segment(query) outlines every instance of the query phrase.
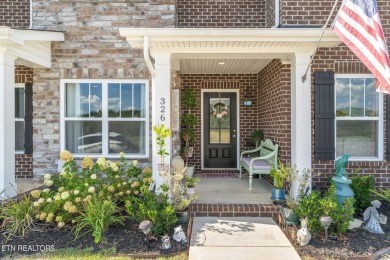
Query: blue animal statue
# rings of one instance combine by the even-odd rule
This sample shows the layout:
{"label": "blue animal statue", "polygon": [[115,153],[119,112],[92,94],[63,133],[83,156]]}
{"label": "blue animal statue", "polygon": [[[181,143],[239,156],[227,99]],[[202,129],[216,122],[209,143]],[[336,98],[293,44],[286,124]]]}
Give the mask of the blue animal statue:
{"label": "blue animal statue", "polygon": [[345,180],[349,179],[347,177],[348,173],[345,168],[346,168],[348,164],[348,160],[350,156],[346,154],[339,159],[335,162],[335,172],[336,178],[344,180]]}

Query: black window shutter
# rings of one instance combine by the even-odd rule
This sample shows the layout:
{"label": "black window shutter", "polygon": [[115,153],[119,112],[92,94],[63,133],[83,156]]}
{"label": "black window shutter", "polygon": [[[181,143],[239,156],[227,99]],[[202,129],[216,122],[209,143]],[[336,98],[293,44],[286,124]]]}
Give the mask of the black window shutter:
{"label": "black window shutter", "polygon": [[33,94],[32,83],[26,83],[25,86],[25,116],[24,120],[25,124],[25,141],[24,146],[25,150],[25,154],[32,154],[33,152],[33,136],[32,129],[33,131],[32,123],[33,111],[32,98]]}
{"label": "black window shutter", "polygon": [[386,94],[385,97],[386,95],[386,141],[387,139],[386,146],[386,160],[389,161],[390,161],[390,94]]}
{"label": "black window shutter", "polygon": [[335,92],[335,85],[334,72],[314,72],[314,93],[315,97],[314,101],[315,113],[315,129],[314,152],[314,159],[319,160],[334,160],[335,158],[335,110],[334,98]]}

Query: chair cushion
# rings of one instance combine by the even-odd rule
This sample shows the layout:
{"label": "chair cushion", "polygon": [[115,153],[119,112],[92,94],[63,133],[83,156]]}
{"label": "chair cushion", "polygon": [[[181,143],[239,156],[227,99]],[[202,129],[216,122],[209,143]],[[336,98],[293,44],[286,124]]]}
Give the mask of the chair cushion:
{"label": "chair cushion", "polygon": [[[271,167],[270,163],[266,160],[258,159],[260,160],[255,160],[253,163],[253,169],[256,170],[271,170],[272,167]],[[250,162],[252,158],[243,158],[243,163],[245,163],[249,168]]]}

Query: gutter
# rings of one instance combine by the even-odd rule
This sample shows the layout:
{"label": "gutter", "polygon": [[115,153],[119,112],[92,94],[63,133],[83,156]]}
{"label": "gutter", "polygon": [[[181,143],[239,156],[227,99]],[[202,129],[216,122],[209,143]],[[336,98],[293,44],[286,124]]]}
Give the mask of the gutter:
{"label": "gutter", "polygon": [[280,0],[275,0],[274,9],[275,19],[274,17],[275,22],[274,26],[270,27],[273,28],[278,28],[280,24]]}
{"label": "gutter", "polygon": [[144,36],[144,47],[143,49],[144,59],[148,68],[150,72],[152,77],[154,77],[155,73],[155,69],[151,61],[149,53],[149,48],[150,50],[149,43],[149,36]]}
{"label": "gutter", "polygon": [[33,0],[30,0],[30,22],[29,29],[32,29],[33,25],[32,17],[33,7]]}

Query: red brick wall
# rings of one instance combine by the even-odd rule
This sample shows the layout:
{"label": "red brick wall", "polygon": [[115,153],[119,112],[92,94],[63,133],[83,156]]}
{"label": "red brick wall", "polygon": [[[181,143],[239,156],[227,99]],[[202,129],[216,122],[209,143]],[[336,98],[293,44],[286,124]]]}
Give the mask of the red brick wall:
{"label": "red brick wall", "polygon": [[259,123],[259,128],[263,130],[265,135],[264,137],[270,139],[279,145],[279,158],[285,163],[291,159],[291,103],[290,72],[290,65],[283,65],[280,60],[274,60],[264,68],[258,75],[258,97],[259,103],[258,107]]}
{"label": "red brick wall", "polygon": [[[197,117],[199,119],[201,118],[201,93],[202,83],[212,81],[221,82],[238,81],[240,90],[240,100],[237,100],[240,107],[240,151],[247,150],[249,144],[250,146],[249,139],[253,130],[257,129],[257,110],[258,103],[256,98],[257,88],[257,74],[233,74],[225,75],[217,74],[213,75],[209,74],[181,74],[181,85],[183,91],[190,88],[194,89],[198,97],[198,107],[195,111],[191,110]],[[196,171],[199,172],[201,165],[201,120],[199,120],[195,129],[196,133],[196,143],[194,146],[194,157],[189,159],[189,163],[196,165]],[[251,97],[253,102],[253,107],[243,107],[243,97],[246,93],[253,93]],[[182,107],[182,113],[188,112]],[[215,89],[214,87],[209,89]]]}
{"label": "red brick wall", "polygon": [[16,178],[33,178],[33,159],[31,154],[16,154],[15,157],[15,174]]}
{"label": "red brick wall", "polygon": [[13,28],[24,29],[29,28],[30,24],[30,0],[0,0],[0,26],[5,26]]}
{"label": "red brick wall", "polygon": [[228,0],[224,1],[218,0],[177,0],[177,7],[178,27],[183,28],[209,28],[213,27],[220,28],[264,28],[266,24],[266,2],[269,0]]}
{"label": "red brick wall", "polygon": [[16,65],[15,68],[15,83],[20,83],[33,82],[33,74],[34,72],[32,68],[21,65]]}
{"label": "red brick wall", "polygon": [[[33,162],[32,155],[30,154],[16,154],[15,157],[15,174],[16,178],[33,178]],[[33,82],[33,69],[25,66],[20,65],[16,65],[18,66],[15,66],[15,83],[20,83]]]}

